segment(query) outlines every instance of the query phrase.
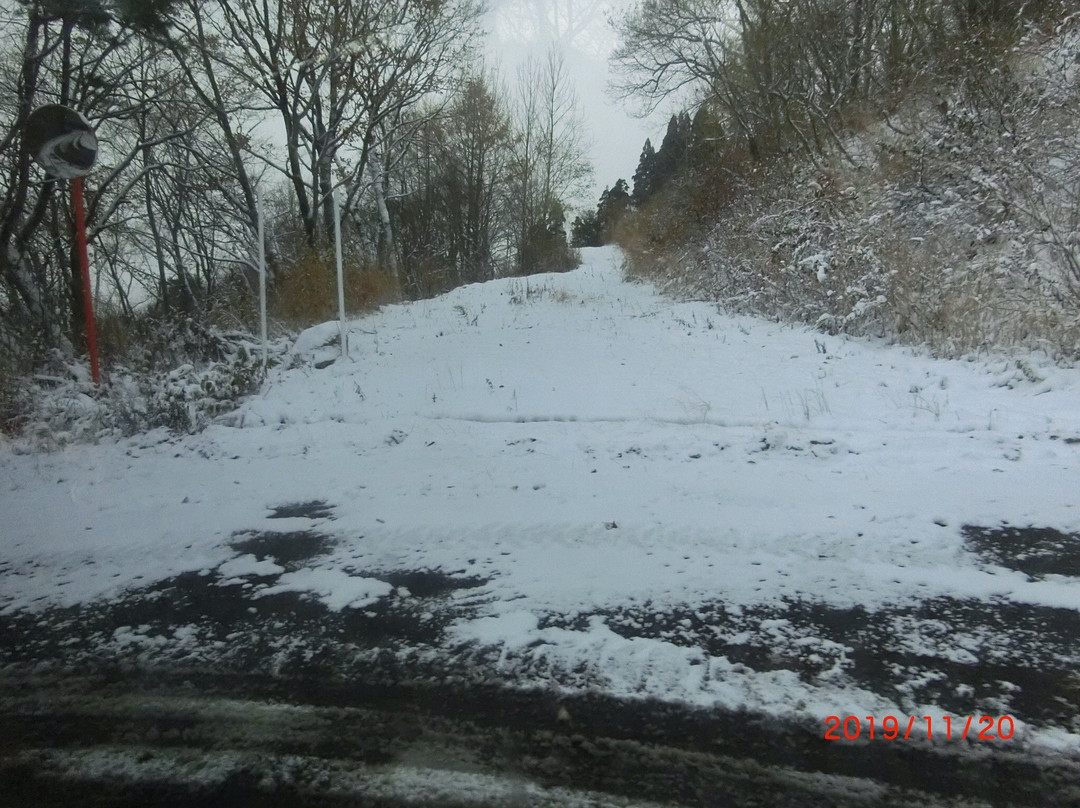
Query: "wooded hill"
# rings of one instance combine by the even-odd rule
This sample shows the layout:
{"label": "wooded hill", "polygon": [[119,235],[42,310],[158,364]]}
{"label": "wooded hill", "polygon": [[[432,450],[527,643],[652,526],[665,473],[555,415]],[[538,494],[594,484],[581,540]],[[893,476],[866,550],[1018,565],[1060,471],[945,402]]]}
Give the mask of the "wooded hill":
{"label": "wooded hill", "polygon": [[631,272],[662,283],[680,294],[719,301],[724,309],[813,324],[825,331],[877,336],[919,345],[953,356],[1008,346],[1039,349],[1063,359],[1080,358],[1080,17],[1068,3],[996,0],[944,3],[916,0],[737,0],[729,17],[702,0],[647,0],[619,23],[623,43],[617,53],[624,91],[649,106],[691,93],[687,112],[672,117],[660,150],[646,142],[632,187],[622,179],[604,193],[597,210],[574,223],[578,243],[616,241],[626,248]]}

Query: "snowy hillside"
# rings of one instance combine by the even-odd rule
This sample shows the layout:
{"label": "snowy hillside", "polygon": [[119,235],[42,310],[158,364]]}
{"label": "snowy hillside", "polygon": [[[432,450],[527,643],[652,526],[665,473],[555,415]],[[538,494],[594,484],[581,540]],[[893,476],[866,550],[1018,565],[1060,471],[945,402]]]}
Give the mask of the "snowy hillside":
{"label": "snowy hillside", "polygon": [[[798,156],[746,162],[733,146],[705,163],[712,171],[689,165],[647,205],[640,205],[618,233],[634,273],[697,299],[717,300],[730,311],[807,324],[831,333],[878,337],[931,349],[940,356],[959,357],[988,349],[1041,350],[1073,363],[1080,355],[1080,325],[1076,303],[1080,290],[1080,261],[1075,230],[1080,219],[1076,179],[1080,172],[1080,18],[1073,4],[1062,4],[1060,17],[1022,26],[995,44],[965,42],[955,51],[974,61],[917,64],[922,78],[888,101],[879,96],[859,105],[866,119],[838,127],[838,142]],[[821,80],[812,70],[805,80]]]}
{"label": "snowy hillside", "polygon": [[[650,287],[623,282],[616,249],[584,250],[584,265],[574,272],[467,286],[437,299],[390,307],[349,323],[350,358],[337,358],[336,323],[310,329],[257,396],[200,435],[178,438],[161,431],[116,443],[31,455],[0,446],[0,610],[7,615],[109,599],[186,571],[200,571],[255,598],[300,591],[335,612],[411,597],[407,588],[379,578],[378,570],[436,570],[469,576],[483,584],[454,594],[474,607],[421,655],[466,648],[475,662],[524,686],[582,688],[822,719],[827,715],[943,714],[953,704],[986,711],[989,692],[923,688],[913,667],[903,683],[879,689],[855,674],[861,650],[786,612],[792,604],[882,619],[881,632],[913,653],[977,671],[981,660],[1014,658],[1010,630],[979,619],[943,636],[938,619],[919,605],[1080,611],[1080,571],[1066,565],[1032,573],[987,538],[999,526],[1054,528],[1067,559],[1080,529],[1080,372],[1018,358],[970,362],[932,360],[905,350],[762,321],[725,317],[708,304],[670,302]],[[245,535],[310,528],[326,537],[324,552],[298,566],[235,548]],[[160,638],[133,626],[100,641],[139,649],[196,645],[197,627]],[[1069,716],[1027,733],[1033,721],[1017,720],[1028,741],[1080,751],[1080,730]],[[651,612],[679,616],[662,631],[646,631]],[[771,648],[759,665],[737,648]],[[1017,707],[995,691],[998,715]],[[291,517],[284,503],[307,503]]]}

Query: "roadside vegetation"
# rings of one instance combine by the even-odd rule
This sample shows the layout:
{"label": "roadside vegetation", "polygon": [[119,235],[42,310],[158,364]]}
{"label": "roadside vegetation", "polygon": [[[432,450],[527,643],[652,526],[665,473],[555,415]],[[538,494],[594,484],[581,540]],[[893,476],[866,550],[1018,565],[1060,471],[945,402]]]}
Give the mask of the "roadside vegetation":
{"label": "roadside vegetation", "polygon": [[[482,5],[474,0],[377,0],[363,3],[305,0],[220,2],[197,0],[0,0],[0,432],[21,433],[41,427],[62,436],[131,432],[156,424],[186,431],[200,428],[218,405],[203,410],[200,389],[216,401],[254,389],[264,369],[250,357],[251,334],[258,330],[257,220],[264,209],[271,334],[280,336],[336,315],[333,196],[340,209],[347,311],[358,312],[389,301],[430,296],[463,284],[497,277],[568,269],[577,262],[564,231],[567,206],[589,176],[578,101],[562,55],[556,50],[524,64],[516,75],[504,78],[482,61]],[[101,145],[98,163],[86,180],[90,258],[105,373],[100,388],[86,383],[83,292],[71,247],[72,217],[66,183],[46,176],[22,144],[26,120],[35,107],[55,103],[75,108],[91,122]],[[74,429],[86,412],[103,410],[97,422]],[[171,393],[175,373],[184,378],[184,394]],[[71,429],[55,426],[62,411]]]}
{"label": "roadside vegetation", "polygon": [[631,184],[621,179],[604,192],[596,211],[579,217],[574,226],[575,244],[618,243],[626,250],[629,272],[688,297],[717,301],[725,310],[811,324],[827,332],[879,337],[953,356],[1004,349],[1037,350],[1064,362],[1080,357],[1080,17],[1069,3],[1001,0],[943,3],[920,0],[736,0],[728,16],[702,0],[645,0],[619,22],[622,43],[616,55],[624,93],[647,107],[682,102],[687,110],[673,116],[659,150],[647,141]]}

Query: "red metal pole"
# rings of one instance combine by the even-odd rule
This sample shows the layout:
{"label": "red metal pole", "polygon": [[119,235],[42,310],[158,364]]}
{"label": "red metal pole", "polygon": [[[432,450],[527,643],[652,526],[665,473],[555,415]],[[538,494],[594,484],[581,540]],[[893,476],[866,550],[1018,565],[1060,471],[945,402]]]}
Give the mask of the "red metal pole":
{"label": "red metal pole", "polygon": [[89,269],[83,190],[83,179],[79,177],[72,180],[71,190],[75,221],[75,238],[83,285],[84,307],[92,378],[95,385],[100,384],[100,376],[96,328],[93,310],[92,290]]}

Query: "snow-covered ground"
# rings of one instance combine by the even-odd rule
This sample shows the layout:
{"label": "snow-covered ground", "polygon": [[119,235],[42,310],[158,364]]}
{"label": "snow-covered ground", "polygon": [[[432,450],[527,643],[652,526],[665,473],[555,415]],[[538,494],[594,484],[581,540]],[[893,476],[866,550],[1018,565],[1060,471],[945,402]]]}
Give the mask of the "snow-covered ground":
{"label": "snow-covered ground", "polygon": [[[678,303],[622,278],[616,249],[583,250],[584,265],[574,272],[473,285],[433,300],[395,306],[350,322],[350,358],[337,360],[336,323],[307,330],[258,396],[200,435],[179,438],[163,433],[33,455],[0,443],[0,613],[103,600],[185,571],[212,570],[231,579],[259,575],[263,593],[303,590],[338,611],[406,595],[363,570],[438,568],[488,579],[466,595],[478,604],[475,615],[452,626],[450,642],[474,641],[502,655],[543,659],[548,668],[593,670],[592,684],[612,692],[807,716],[907,714],[918,705],[897,705],[845,681],[842,664],[810,681],[789,670],[755,670],[685,645],[613,632],[601,613],[638,607],[691,609],[721,600],[729,612],[794,601],[878,610],[942,597],[1080,609],[1080,578],[1063,575],[1030,576],[989,563],[966,547],[962,526],[1033,525],[1080,532],[1080,373],[1028,357],[943,362],[905,350],[722,313],[707,303]],[[311,518],[270,519],[274,506],[318,500],[326,507],[314,522],[333,548],[296,571],[229,547],[238,534],[312,526]],[[1030,740],[1080,751],[1080,736],[1042,730]],[[977,656],[992,637],[956,638],[956,653]],[[829,657],[827,639],[799,637]]]}

